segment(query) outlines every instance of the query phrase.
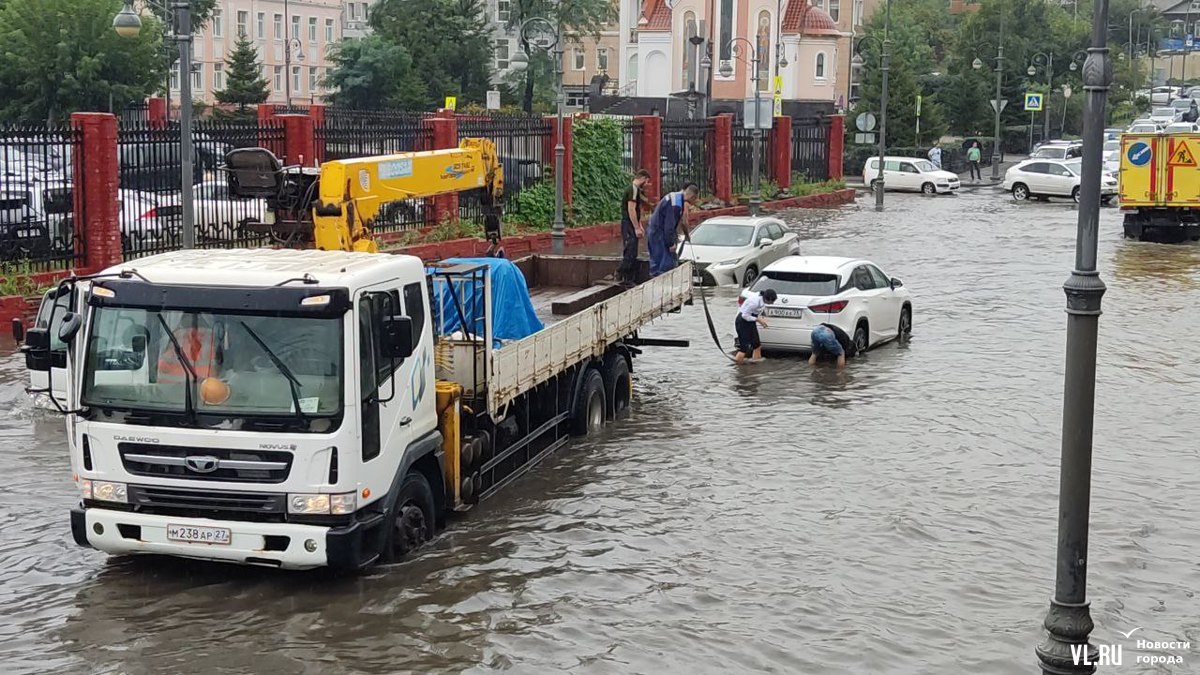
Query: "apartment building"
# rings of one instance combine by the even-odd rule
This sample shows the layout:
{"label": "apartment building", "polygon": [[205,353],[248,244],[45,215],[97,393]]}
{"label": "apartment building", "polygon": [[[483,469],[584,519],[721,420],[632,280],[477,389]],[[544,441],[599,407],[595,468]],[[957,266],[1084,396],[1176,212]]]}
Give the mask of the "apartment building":
{"label": "apartment building", "polygon": [[[367,32],[366,17],[373,1],[351,0],[219,0],[209,23],[193,40],[192,90],[194,100],[215,103],[214,92],[225,88],[226,57],[234,47],[239,34],[246,35],[256,45],[264,75],[270,86],[269,103],[287,103],[306,103],[319,99],[326,91],[321,85],[329,65],[327,56],[329,48],[346,37],[359,37]],[[178,71],[171,76],[172,99],[179,100]]]}

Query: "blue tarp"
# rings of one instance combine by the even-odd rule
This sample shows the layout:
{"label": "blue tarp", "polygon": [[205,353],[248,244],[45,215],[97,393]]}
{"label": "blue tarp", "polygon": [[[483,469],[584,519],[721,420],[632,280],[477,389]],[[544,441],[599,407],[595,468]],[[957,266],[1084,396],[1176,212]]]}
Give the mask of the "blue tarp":
{"label": "blue tarp", "polygon": [[[490,269],[493,319],[493,337],[495,341],[521,339],[542,330],[543,325],[537,316],[532,305],[526,281],[520,269],[509,260],[498,258],[451,258],[442,263],[487,265]],[[436,269],[430,269],[433,275],[433,302],[442,304],[436,310],[440,319],[441,335],[449,335],[463,329],[455,299],[457,297],[471,334],[483,334],[483,311],[482,284],[463,279],[454,279],[453,289],[447,289],[446,277],[436,276]]]}

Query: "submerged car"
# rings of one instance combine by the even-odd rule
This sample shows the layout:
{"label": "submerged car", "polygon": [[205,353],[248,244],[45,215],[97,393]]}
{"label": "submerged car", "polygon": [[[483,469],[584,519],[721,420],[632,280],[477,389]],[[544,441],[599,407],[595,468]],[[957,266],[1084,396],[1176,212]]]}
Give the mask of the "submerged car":
{"label": "submerged car", "polygon": [[912,297],[900,280],[889,276],[871,261],[852,258],[817,256],[789,256],[767,267],[752,286],[742,292],[739,303],[752,294],[772,288],[777,294],[777,301],[762,310],[767,327],[758,329],[763,348],[780,351],[811,351],[811,330],[823,322],[837,326],[851,336],[859,352],[912,333]]}
{"label": "submerged car", "polygon": [[782,257],[799,253],[798,234],[786,230],[782,220],[769,217],[720,217],[704,221],[690,232],[690,243],[684,243],[681,260],[692,260],[696,283],[703,285],[749,285],[758,277],[761,270]]}
{"label": "submerged car", "polygon": [[[1015,199],[1023,201],[1032,198],[1067,197],[1078,203],[1080,198],[1081,174],[1081,161],[1077,159],[1069,161],[1063,161],[1033,158],[1024,161],[1007,170],[1002,189],[1010,192]],[[1107,204],[1115,198],[1118,187],[1118,180],[1111,173],[1102,173],[1100,190],[1101,202]]]}
{"label": "submerged car", "polygon": [[[885,190],[919,191],[926,194],[950,193],[960,189],[960,179],[957,174],[939,169],[929,160],[910,157],[898,157],[884,156],[883,185]],[[878,188],[879,172],[879,157],[872,157],[865,162],[863,172],[863,182],[874,189]]]}

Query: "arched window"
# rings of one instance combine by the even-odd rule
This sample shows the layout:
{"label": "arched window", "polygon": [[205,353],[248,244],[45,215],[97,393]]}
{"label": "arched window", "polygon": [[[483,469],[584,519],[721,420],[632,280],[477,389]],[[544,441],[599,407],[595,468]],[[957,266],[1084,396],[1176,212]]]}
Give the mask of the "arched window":
{"label": "arched window", "polygon": [[682,69],[681,88],[688,88],[695,76],[694,69],[696,47],[690,43],[690,39],[698,34],[698,27],[695,12],[689,11],[684,14],[684,22],[683,39],[681,47],[682,59]]}
{"label": "arched window", "polygon": [[819,79],[825,79],[826,75],[826,55],[822,52],[818,52],[815,61],[815,77]]}
{"label": "arched window", "polygon": [[757,48],[758,58],[757,87],[760,92],[770,91],[770,82],[771,62],[770,58],[771,22],[770,14],[766,11],[759,13],[757,28]]}

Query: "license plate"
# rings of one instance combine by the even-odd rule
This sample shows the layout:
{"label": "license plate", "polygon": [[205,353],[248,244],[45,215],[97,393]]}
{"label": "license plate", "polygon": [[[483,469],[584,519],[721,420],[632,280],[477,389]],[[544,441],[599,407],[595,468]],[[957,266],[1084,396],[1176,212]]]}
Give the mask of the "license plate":
{"label": "license plate", "polygon": [[231,530],[226,528],[199,527],[193,526],[167,525],[167,536],[168,540],[196,543],[227,545],[231,544]]}
{"label": "license plate", "polygon": [[788,318],[800,318],[802,315],[803,309],[787,308],[770,308],[768,311],[768,316]]}

